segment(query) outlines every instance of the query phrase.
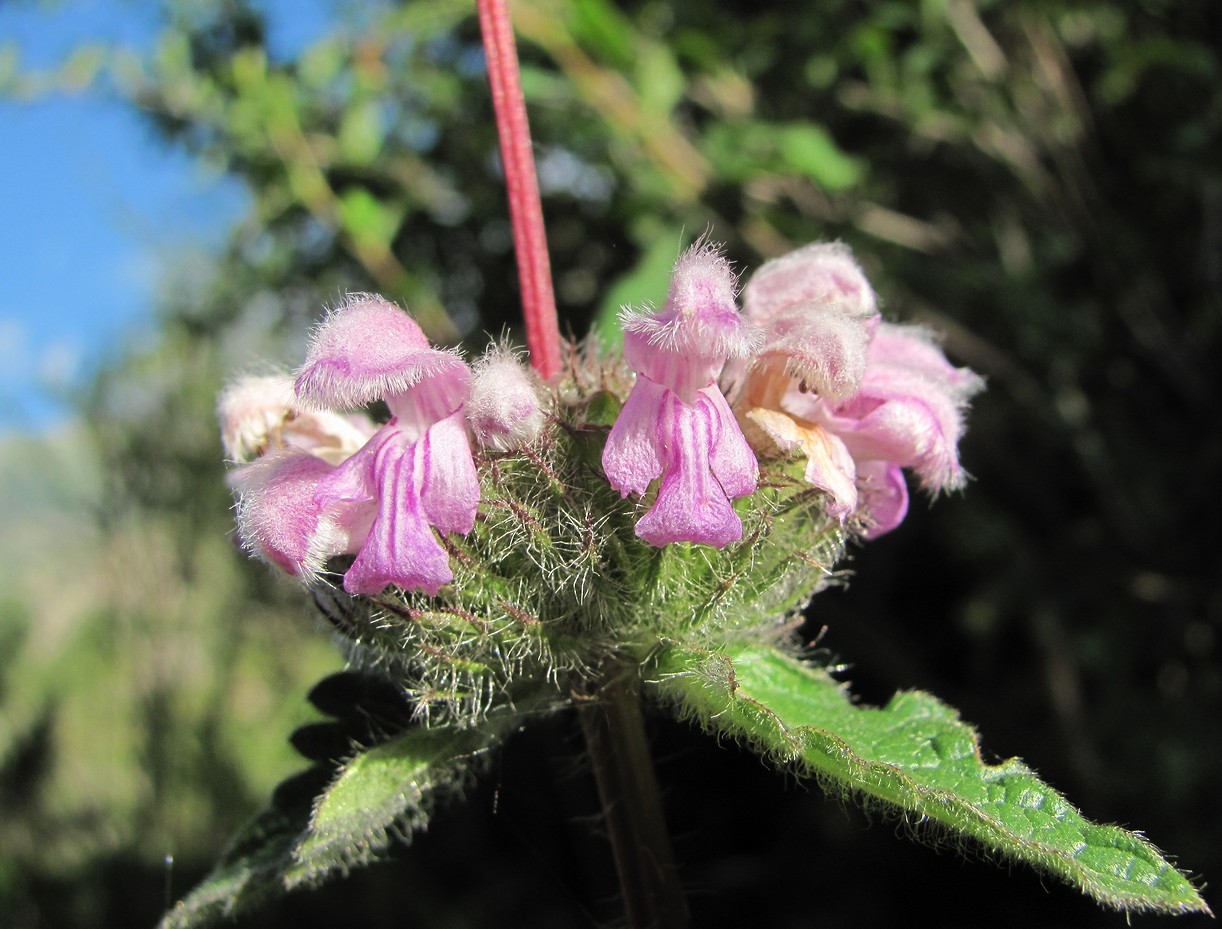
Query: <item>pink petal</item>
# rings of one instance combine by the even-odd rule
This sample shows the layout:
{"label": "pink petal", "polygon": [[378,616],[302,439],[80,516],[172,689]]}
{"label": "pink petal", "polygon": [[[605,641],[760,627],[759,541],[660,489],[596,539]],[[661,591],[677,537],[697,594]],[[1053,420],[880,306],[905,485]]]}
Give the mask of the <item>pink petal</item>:
{"label": "pink petal", "polygon": [[758,367],[777,366],[804,389],[832,402],[848,398],[857,391],[865,374],[871,329],[869,317],[854,316],[844,312],[841,304],[830,302],[798,304],[777,312],[766,331],[764,349],[754,363]]}
{"label": "pink petal", "polygon": [[433,424],[448,417],[463,406],[470,394],[471,384],[471,371],[457,356],[445,355],[454,362],[453,366],[433,371],[416,384],[399,393],[386,394],[384,398],[391,412],[399,422],[400,426],[413,440],[419,438]]}
{"label": "pink petal", "polygon": [[[826,420],[829,427],[840,434],[856,458],[882,459],[915,470],[927,490],[954,489],[963,483],[963,474],[958,458],[958,443],[964,431],[964,412],[969,398],[979,387],[981,382],[972,372],[954,370],[936,348],[918,340],[896,343],[887,330],[899,327],[880,327],[882,350],[872,348],[869,365],[859,396],[836,408]],[[937,365],[929,365],[928,350],[937,353]]]}
{"label": "pink petal", "polygon": [[662,473],[663,463],[657,436],[657,425],[662,415],[662,406],[667,393],[666,389],[642,374],[637,379],[607,439],[602,456],[603,469],[611,486],[623,495],[645,493],[651,482]]}
{"label": "pink petal", "polygon": [[333,468],[326,462],[295,449],[270,454],[242,468],[235,476],[234,482],[239,494],[237,510],[238,535],[244,547],[255,556],[268,561],[291,575],[307,579],[319,573],[327,556],[338,552],[330,551],[319,531],[321,509],[315,501],[316,486]]}
{"label": "pink petal", "polygon": [[925,487],[930,490],[952,489],[961,485],[963,474],[958,459],[957,445],[963,429],[962,417],[955,405],[943,395],[927,392],[920,395],[898,393],[897,378],[889,377],[884,387],[893,393],[859,419],[838,415],[829,421],[856,459],[882,460],[914,469]]}
{"label": "pink petal", "polygon": [[667,449],[666,469],[654,505],[636,526],[636,534],[646,542],[658,547],[675,542],[686,541],[722,547],[742,537],[742,525],[719,482],[714,478],[709,461],[714,429],[712,411],[703,404],[695,407],[685,404],[673,393],[669,392],[658,427],[665,439],[663,447]]}
{"label": "pink petal", "polygon": [[709,465],[712,473],[720,484],[724,493],[731,499],[747,496],[754,492],[758,484],[759,466],[754,453],[743,434],[725,398],[716,387],[709,387],[699,392],[697,403],[702,415],[709,419],[711,431]]}
{"label": "pink petal", "polygon": [[317,502],[325,510],[338,506],[357,503],[371,503],[376,500],[378,492],[378,482],[375,475],[375,461],[380,448],[400,434],[396,421],[392,420],[386,424],[360,449],[337,467],[318,484]]}
{"label": "pink petal", "polygon": [[803,389],[835,403],[855,393],[865,373],[866,353],[877,315],[877,301],[867,280],[846,246],[836,243],[815,243],[764,264],[751,278],[742,294],[748,320],[764,328],[764,347],[754,366],[760,370],[756,377],[768,377],[767,369],[778,369],[801,384]]}
{"label": "pink petal", "polygon": [[695,392],[711,384],[729,357],[747,357],[756,351],[758,335],[746,322],[738,311],[735,296],[735,278],[728,262],[714,245],[699,242],[683,254],[676,264],[666,304],[659,312],[627,312],[620,317],[625,334],[624,355],[632,369],[675,392],[686,402],[693,403]]}
{"label": "pink petal", "polygon": [[877,314],[877,300],[869,283],[847,246],[840,243],[813,243],[766,263],[754,272],[743,291],[743,301],[748,320],[757,325],[769,325],[777,314],[797,305],[836,304],[843,315],[858,318],[867,318]]}
{"label": "pink petal", "polygon": [[968,368],[957,368],[950,364],[937,342],[934,334],[918,326],[883,323],[878,326],[870,345],[869,358],[872,365],[903,369],[940,385],[958,401],[966,400],[983,388],[983,380]]}
{"label": "pink petal", "polygon": [[464,417],[462,409],[430,427],[421,440],[420,464],[424,471],[421,483],[421,508],[428,522],[444,533],[456,532],[464,535],[472,531],[480,498],[480,487],[466,431],[463,424]]}
{"label": "pink petal", "polygon": [[419,589],[434,596],[442,585],[452,580],[448,554],[440,545],[424,514],[420,496],[426,469],[424,443],[407,444],[398,432],[393,438],[381,444],[375,455],[373,469],[377,485],[377,515],[355,561],[345,574],[344,589],[350,593],[376,595],[392,584],[407,590]]}
{"label": "pink petal", "polygon": [[874,539],[891,531],[900,525],[907,513],[909,501],[907,486],[900,467],[879,461],[864,462],[858,469],[858,480],[861,496],[861,510],[870,524],[860,533],[864,539]]}
{"label": "pink petal", "polygon": [[419,326],[405,312],[376,294],[351,294],[345,303],[327,316],[313,335],[306,361],[296,379],[296,394],[303,403],[322,408],[352,409],[367,405],[375,400],[404,392],[425,379],[451,373],[466,366],[456,355],[431,349]]}

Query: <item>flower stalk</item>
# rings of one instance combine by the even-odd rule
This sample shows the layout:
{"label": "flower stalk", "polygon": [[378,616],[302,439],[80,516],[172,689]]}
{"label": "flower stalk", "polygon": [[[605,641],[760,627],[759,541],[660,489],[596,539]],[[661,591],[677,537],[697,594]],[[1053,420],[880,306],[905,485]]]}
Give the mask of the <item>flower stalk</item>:
{"label": "flower stalk", "polygon": [[597,784],[624,902],[628,925],[633,929],[686,929],[689,913],[678,880],[665,821],[664,812],[645,731],[634,667],[612,664],[602,677],[596,692],[577,701],[578,711]]}
{"label": "flower stalk", "polygon": [[513,32],[505,0],[478,0],[478,10],[506,183],[528,348],[532,364],[545,380],[551,380],[560,373],[560,337],[538,184]]}

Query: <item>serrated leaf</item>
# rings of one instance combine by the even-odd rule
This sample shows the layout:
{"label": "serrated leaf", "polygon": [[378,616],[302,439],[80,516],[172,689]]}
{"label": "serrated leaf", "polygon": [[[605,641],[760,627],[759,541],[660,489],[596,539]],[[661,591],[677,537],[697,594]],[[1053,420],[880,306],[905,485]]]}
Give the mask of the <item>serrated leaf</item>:
{"label": "serrated leaf", "polygon": [[652,676],[654,693],[711,731],[740,738],[774,762],[816,777],[825,786],[866,802],[897,808],[916,823],[929,822],[977,840],[995,852],[1026,862],[1071,882],[1103,904],[1117,909],[1173,913],[1210,912],[1195,887],[1144,838],[1119,828],[1092,823],[1016,758],[994,765],[982,761],[976,732],[950,707],[924,692],[900,692],[883,708],[855,705],[844,686],[825,672],[767,646],[741,645],[723,654],[673,646],[656,656]]}
{"label": "serrated leaf", "polygon": [[481,729],[440,729],[416,729],[385,744],[358,754],[343,766],[335,780],[317,800],[307,829],[292,851],[293,862],[285,871],[286,888],[319,883],[334,871],[344,871],[377,860],[391,842],[391,827],[407,835],[426,826],[435,793],[454,787],[466,774],[463,760],[488,746],[489,736]]}
{"label": "serrated leaf", "polygon": [[[328,782],[325,768],[317,767],[292,779],[277,790],[275,800],[242,831],[210,875],[165,915],[159,929],[200,929],[230,919],[292,889],[321,883],[330,876],[376,861],[395,837],[408,837],[425,826],[436,801],[466,778],[473,757],[486,751],[519,725],[526,710],[502,708],[478,727],[415,728],[347,759]],[[309,789],[312,780],[323,785],[316,796]]]}

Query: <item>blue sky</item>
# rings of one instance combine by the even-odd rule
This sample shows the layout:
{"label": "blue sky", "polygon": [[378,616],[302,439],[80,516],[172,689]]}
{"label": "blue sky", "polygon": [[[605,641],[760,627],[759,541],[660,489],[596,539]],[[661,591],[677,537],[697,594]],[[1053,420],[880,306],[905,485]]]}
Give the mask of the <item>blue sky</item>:
{"label": "blue sky", "polygon": [[[53,427],[70,413],[63,394],[102,359],[148,330],[160,271],[189,249],[217,248],[230,224],[244,213],[248,200],[239,182],[206,170],[182,152],[156,138],[133,109],[96,91],[19,103],[0,96],[0,368],[0,433]],[[0,0],[0,50],[16,48],[23,71],[52,69],[81,44],[99,42],[147,50],[160,28],[156,3],[131,0],[66,0],[50,5],[29,0]],[[326,30],[332,4],[326,0],[273,0],[267,3],[273,48],[285,54],[303,47]]]}

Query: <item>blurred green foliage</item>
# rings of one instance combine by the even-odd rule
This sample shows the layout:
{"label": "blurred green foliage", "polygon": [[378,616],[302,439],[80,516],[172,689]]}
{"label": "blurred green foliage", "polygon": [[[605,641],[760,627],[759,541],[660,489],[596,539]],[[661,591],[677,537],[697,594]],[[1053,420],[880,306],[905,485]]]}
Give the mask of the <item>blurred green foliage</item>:
{"label": "blurred green foliage", "polygon": [[[1019,753],[1095,818],[1139,821],[1188,868],[1222,875],[1211,823],[1220,822],[1219,514],[1218,354],[1222,307],[1222,8],[1210,0],[1103,5],[1072,0],[936,0],[764,5],[717,0],[514,0],[563,325],[578,335],[607,324],[621,303],[661,299],[671,258],[706,228],[743,268],[816,238],[848,241],[895,318],[927,321],[945,332],[949,353],[988,377],[962,453],[975,483],[856,555],[850,590],[821,594],[809,615],[826,648],[850,659],[856,688],[882,701],[897,686],[920,686],[956,705],[1005,753]],[[49,564],[4,600],[0,652],[0,923],[17,927],[150,922],[161,908],[165,853],[196,874],[274,781],[294,767],[285,739],[312,678],[336,664],[294,590],[231,551],[229,502],[213,420],[214,393],[227,376],[297,359],[311,320],[344,291],[374,289],[408,306],[434,338],[472,347],[517,322],[517,282],[472,3],[442,0],[346,7],[329,36],[287,61],[269,53],[263,14],[243,0],[167,4],[165,32],[151,55],[84,47],[52,75],[25,73],[14,49],[0,48],[0,91],[21,99],[55,91],[115,93],[145,113],[164,138],[244,181],[253,207],[212,263],[167,268],[157,340],[113,361],[80,400],[99,485],[89,501],[94,520],[72,540],[88,552],[69,582]],[[1104,920],[1062,897],[1023,896],[1009,909],[981,875],[914,863],[912,885],[886,864],[896,859],[814,796],[771,795],[732,752],[715,762],[663,725],[662,779],[678,786],[699,769],[708,788],[671,794],[673,824],[701,832],[678,850],[694,887],[721,889],[692,903],[702,924],[804,925],[812,888],[837,887],[811,921],[871,925],[952,894],[964,915],[939,907],[947,924],[975,925],[977,899],[997,925]],[[559,926],[598,916],[599,887],[583,854],[510,850],[469,812],[411,857],[414,877],[362,877],[340,911],[349,922],[433,925],[523,920]],[[571,801],[571,780],[511,749],[487,808],[512,809],[513,762]],[[519,840],[573,850],[564,825],[519,796],[533,821]],[[723,791],[746,820],[709,836],[698,808]],[[445,864],[480,872],[482,894],[445,898]],[[523,909],[541,857],[563,901]],[[290,900],[266,924],[325,918],[325,900],[297,910]]]}

